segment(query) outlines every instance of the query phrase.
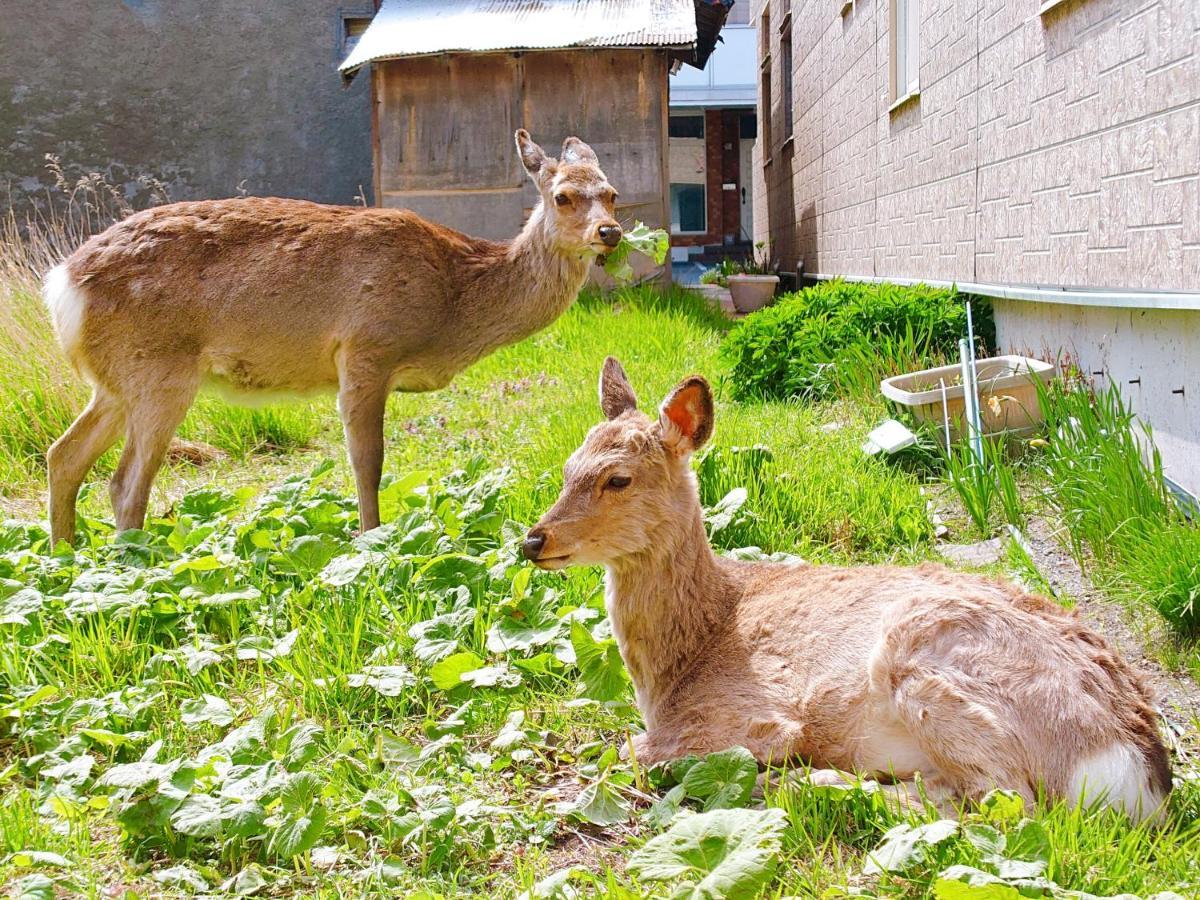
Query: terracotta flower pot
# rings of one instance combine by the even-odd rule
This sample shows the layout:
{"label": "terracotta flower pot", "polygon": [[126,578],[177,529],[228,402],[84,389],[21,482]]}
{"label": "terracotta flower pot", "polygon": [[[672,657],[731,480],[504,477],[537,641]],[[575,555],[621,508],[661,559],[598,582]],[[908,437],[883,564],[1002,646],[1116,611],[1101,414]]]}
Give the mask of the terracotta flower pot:
{"label": "terracotta flower pot", "polygon": [[738,274],[728,276],[728,284],[734,307],[739,313],[750,313],[762,308],[771,302],[779,282],[778,275],[757,275]]}

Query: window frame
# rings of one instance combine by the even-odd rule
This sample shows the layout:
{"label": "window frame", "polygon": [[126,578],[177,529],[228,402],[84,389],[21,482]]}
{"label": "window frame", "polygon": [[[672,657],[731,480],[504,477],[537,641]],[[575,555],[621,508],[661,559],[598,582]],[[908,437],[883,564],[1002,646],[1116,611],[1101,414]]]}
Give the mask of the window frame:
{"label": "window frame", "polygon": [[771,75],[772,59],[770,48],[771,37],[770,22],[770,4],[768,0],[761,15],[759,33],[761,61],[760,65],[758,126],[763,168],[769,166],[773,158],[772,133],[773,100]]}
{"label": "window frame", "polygon": [[794,135],[794,61],[792,51],[792,18],[789,11],[780,26],[780,65],[783,136],[781,147],[787,145]]}
{"label": "window frame", "polygon": [[[704,176],[700,182],[672,182],[668,172],[668,212],[669,216],[668,229],[671,236],[691,237],[707,235],[709,231],[708,208],[708,166],[707,149],[708,133],[705,111],[696,109],[674,109],[668,111],[668,159],[670,155],[670,140],[700,140],[702,145],[702,156],[704,163]],[[671,212],[674,205],[671,201],[676,186],[683,187],[699,187],[702,199],[701,208],[703,220],[703,228],[699,230],[686,230],[681,227],[677,231],[674,226],[674,217]],[[672,118],[700,119],[701,137],[690,136],[672,138],[670,134],[670,122]]]}
{"label": "window frame", "polygon": [[[889,88],[890,112],[920,94],[920,0],[889,0]],[[901,26],[903,26],[903,42],[901,38]],[[902,63],[905,71],[901,72]]]}
{"label": "window frame", "polygon": [[[348,57],[372,22],[376,11],[370,7],[362,8],[346,8],[338,10],[338,18],[337,53],[340,61]],[[351,26],[361,26],[362,30],[359,34],[351,35]]]}

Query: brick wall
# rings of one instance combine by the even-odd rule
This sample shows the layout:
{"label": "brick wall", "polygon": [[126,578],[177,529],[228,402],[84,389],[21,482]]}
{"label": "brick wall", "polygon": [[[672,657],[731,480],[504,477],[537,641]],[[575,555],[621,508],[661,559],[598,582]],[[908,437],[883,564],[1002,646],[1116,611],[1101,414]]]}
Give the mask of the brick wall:
{"label": "brick wall", "polygon": [[[754,21],[769,7],[773,102],[772,148],[755,147],[755,239],[769,240],[788,269],[802,257],[808,272],[986,282],[1121,288],[1200,290],[1200,7],[1196,0],[1069,0],[1039,16],[1040,0],[920,0],[920,96],[889,113],[889,0],[857,0],[845,16],[833,0],[755,0]],[[778,29],[790,7],[793,50],[794,135],[785,143]]]}

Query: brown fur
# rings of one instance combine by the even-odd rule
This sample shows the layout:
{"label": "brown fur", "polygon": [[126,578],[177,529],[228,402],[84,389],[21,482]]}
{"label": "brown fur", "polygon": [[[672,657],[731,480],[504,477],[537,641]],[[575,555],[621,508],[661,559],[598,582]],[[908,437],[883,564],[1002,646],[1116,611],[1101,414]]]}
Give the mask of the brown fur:
{"label": "brown fur", "polygon": [[933,798],[977,797],[997,785],[1033,798],[1040,788],[1073,801],[1081,772],[1090,772],[1088,760],[1116,745],[1136,750],[1137,803],[1125,804],[1132,816],[1153,813],[1171,788],[1170,771],[1146,684],[1099,636],[1058,606],[1005,583],[929,565],[914,567],[839,567],[737,561],[716,556],[707,543],[698,493],[688,458],[712,431],[712,399],[706,381],[693,375],[671,393],[656,420],[637,412],[632,392],[614,359],[602,373],[601,399],[608,421],[594,428],[565,465],[563,493],[532,531],[527,551],[542,568],[605,564],[609,614],[647,729],[634,743],[639,760],[651,762],[744,745],[763,763],[801,760],[813,766],[906,780],[919,770]]}
{"label": "brown fur", "polygon": [[523,162],[541,197],[522,233],[507,244],[475,239],[402,210],[326,206],[298,200],[254,198],[178,203],[137,213],[83,244],[65,263],[71,287],[83,295],[82,330],[71,340],[59,324],[70,359],[96,386],[90,406],[48,453],[53,538],[72,539],[76,493],[91,464],[125,431],[128,443],[111,488],[119,528],[141,527],[152,480],[174,431],[204,382],[233,395],[294,394],[335,388],[356,478],[363,529],[378,526],[377,492],[383,460],[383,412],[388,392],[437,390],[480,357],[546,327],[573,302],[596,255],[619,240],[613,191],[590,148],[576,137],[566,139],[561,162],[552,159],[522,130],[515,137]]}

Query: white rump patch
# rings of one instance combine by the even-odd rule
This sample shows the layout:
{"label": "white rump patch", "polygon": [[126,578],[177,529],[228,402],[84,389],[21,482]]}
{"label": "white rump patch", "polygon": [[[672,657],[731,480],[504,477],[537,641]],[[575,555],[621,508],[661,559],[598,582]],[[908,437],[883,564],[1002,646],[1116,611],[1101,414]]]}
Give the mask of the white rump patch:
{"label": "white rump patch", "polygon": [[73,363],[82,371],[84,367],[78,351],[82,335],[87,300],[83,292],[72,280],[65,264],[61,264],[48,271],[43,283],[43,294],[61,346]]}
{"label": "white rump patch", "polygon": [[1150,787],[1147,763],[1137,749],[1127,744],[1114,744],[1077,764],[1068,787],[1068,799],[1086,806],[1098,802],[1123,811],[1135,822],[1157,816],[1165,809],[1164,798]]}

